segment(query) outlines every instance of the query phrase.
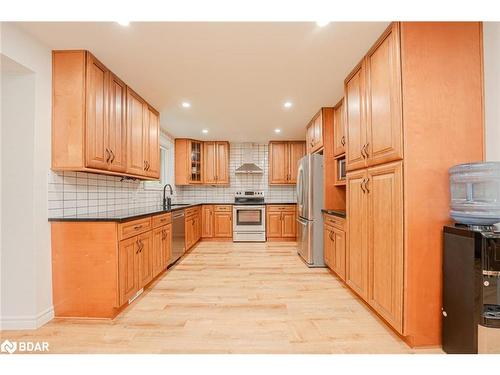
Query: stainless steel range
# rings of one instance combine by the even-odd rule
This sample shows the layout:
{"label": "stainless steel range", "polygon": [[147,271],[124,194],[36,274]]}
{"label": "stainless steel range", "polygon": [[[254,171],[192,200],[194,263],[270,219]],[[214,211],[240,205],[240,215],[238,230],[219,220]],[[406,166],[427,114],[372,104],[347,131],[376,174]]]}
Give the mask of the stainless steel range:
{"label": "stainless steel range", "polygon": [[261,191],[239,191],[235,193],[235,202],[233,206],[233,242],[266,242],[266,225],[265,221],[266,215],[266,211],[264,199],[264,193]]}

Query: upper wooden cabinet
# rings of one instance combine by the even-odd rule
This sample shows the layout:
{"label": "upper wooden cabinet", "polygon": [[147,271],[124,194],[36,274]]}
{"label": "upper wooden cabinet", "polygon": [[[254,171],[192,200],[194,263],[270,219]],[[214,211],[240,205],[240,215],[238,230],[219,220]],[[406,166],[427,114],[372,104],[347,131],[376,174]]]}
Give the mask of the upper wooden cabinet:
{"label": "upper wooden cabinet", "polygon": [[176,185],[202,184],[219,185],[229,184],[229,143],[225,141],[208,141],[204,142],[190,139],[179,139],[175,139],[175,181]]}
{"label": "upper wooden cabinet", "polygon": [[297,165],[299,160],[305,155],[306,149],[305,141],[271,141],[269,144],[268,156],[269,162],[269,184],[279,185],[296,184],[297,180]]}
{"label": "upper wooden cabinet", "polygon": [[333,140],[334,144],[333,151],[334,156],[339,156],[345,153],[346,135],[344,116],[344,100],[342,99],[334,108],[334,125]]}
{"label": "upper wooden cabinet", "polygon": [[129,88],[103,64],[89,52],[81,51],[53,51],[53,109],[52,132],[52,170],[68,170],[131,176],[147,179],[159,179],[159,116],[157,112]]}
{"label": "upper wooden cabinet", "polygon": [[229,142],[211,141],[209,142],[204,142],[204,159],[203,163],[204,173],[204,183],[213,185],[222,184],[229,184]]}
{"label": "upper wooden cabinet", "polygon": [[401,73],[399,23],[393,23],[346,80],[345,84],[346,112],[348,147],[346,163],[347,171],[401,159],[403,155],[403,146],[401,84]]}
{"label": "upper wooden cabinet", "polygon": [[329,108],[321,108],[319,112],[315,115],[306,128],[306,137],[307,153],[313,153],[318,152],[322,150],[324,146],[324,134],[325,130],[326,122],[332,120],[331,113],[324,113],[326,112],[330,112],[334,109],[327,107]]}

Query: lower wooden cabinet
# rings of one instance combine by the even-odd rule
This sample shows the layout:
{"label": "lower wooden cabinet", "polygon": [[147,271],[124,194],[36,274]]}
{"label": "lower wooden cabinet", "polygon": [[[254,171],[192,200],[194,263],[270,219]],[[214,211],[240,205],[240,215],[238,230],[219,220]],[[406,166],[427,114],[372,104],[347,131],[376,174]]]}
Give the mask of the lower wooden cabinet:
{"label": "lower wooden cabinet", "polygon": [[[344,220],[339,218],[329,221],[329,215],[325,215],[324,236],[324,256],[325,264],[343,280],[345,280],[346,274],[346,237],[344,229],[343,231]],[[339,222],[338,226],[334,225]]]}
{"label": "lower wooden cabinet", "polygon": [[214,205],[214,238],[225,238],[227,239],[232,238],[233,233],[232,214],[232,205]]}
{"label": "lower wooden cabinet", "polygon": [[396,162],[353,172],[347,174],[347,197],[348,232],[347,269],[346,276],[348,285],[355,291],[398,332],[403,333],[403,293],[404,289],[403,208],[402,162]]}
{"label": "lower wooden cabinet", "polygon": [[266,210],[266,237],[271,240],[292,240],[296,239],[297,233],[296,210],[296,205],[267,205]]}
{"label": "lower wooden cabinet", "polygon": [[120,223],[114,222],[51,222],[52,250],[53,294],[55,317],[114,318],[125,304],[162,272],[167,268],[170,255],[172,237],[170,213]]}
{"label": "lower wooden cabinet", "polygon": [[213,238],[214,236],[214,206],[212,205],[203,205],[201,211],[201,237],[204,238]]}
{"label": "lower wooden cabinet", "polygon": [[186,210],[185,227],[185,237],[186,251],[193,247],[201,238],[201,230],[202,232],[201,219],[202,212],[200,206],[191,207]]}

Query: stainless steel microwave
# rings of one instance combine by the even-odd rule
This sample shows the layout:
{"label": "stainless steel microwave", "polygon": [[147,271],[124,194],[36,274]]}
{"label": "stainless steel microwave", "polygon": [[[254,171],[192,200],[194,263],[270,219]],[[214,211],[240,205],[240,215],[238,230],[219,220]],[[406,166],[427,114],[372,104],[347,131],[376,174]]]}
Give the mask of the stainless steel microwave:
{"label": "stainless steel microwave", "polygon": [[345,158],[336,159],[338,164],[337,167],[337,180],[340,181],[344,181],[346,178],[346,165]]}

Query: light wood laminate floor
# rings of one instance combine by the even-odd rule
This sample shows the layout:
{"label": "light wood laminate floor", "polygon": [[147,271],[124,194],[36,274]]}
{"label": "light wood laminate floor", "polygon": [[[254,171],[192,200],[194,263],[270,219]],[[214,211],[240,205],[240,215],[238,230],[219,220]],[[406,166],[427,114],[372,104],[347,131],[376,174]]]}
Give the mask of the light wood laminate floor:
{"label": "light wood laminate floor", "polygon": [[3,331],[1,337],[16,340],[44,340],[50,342],[50,353],[415,353],[442,352],[438,349],[412,350],[390,330],[327,269],[309,269],[297,256],[294,243],[232,243],[202,242],[156,281],[145,293],[114,320],[55,319],[36,331]]}

